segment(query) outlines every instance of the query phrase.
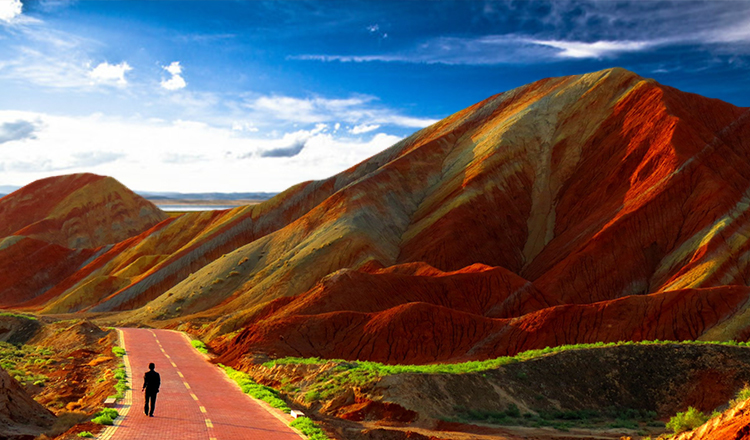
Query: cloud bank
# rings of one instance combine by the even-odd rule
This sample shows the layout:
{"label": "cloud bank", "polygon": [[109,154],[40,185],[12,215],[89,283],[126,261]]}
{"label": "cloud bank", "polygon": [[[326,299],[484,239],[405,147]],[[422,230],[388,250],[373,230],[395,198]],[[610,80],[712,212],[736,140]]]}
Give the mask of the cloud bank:
{"label": "cloud bank", "polygon": [[177,121],[171,122],[113,118],[97,115],[82,117],[57,116],[39,113],[0,111],[0,168],[3,172],[3,183],[21,186],[41,178],[67,173],[88,172],[113,176],[131,188],[138,190],[191,192],[281,191],[302,181],[326,178],[340,172],[398,142],[399,137],[381,133],[356,138],[335,134],[330,125],[321,123],[310,129],[301,129],[274,136],[258,135],[254,137],[240,136],[230,128],[218,128],[196,121]]}

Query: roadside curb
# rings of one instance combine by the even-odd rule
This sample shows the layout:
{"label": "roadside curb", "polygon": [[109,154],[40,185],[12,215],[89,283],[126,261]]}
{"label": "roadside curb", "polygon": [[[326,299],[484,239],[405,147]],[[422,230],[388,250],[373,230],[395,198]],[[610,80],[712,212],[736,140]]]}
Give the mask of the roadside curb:
{"label": "roadside curb", "polygon": [[124,397],[114,407],[118,412],[119,416],[114,420],[114,424],[105,428],[101,433],[97,435],[97,438],[101,440],[108,440],[113,436],[117,429],[122,423],[127,416],[133,403],[132,396],[133,381],[132,380],[132,371],[128,353],[125,342],[124,334],[118,327],[118,345],[126,351],[126,353],[122,358],[125,368],[127,378],[128,388],[125,392]]}

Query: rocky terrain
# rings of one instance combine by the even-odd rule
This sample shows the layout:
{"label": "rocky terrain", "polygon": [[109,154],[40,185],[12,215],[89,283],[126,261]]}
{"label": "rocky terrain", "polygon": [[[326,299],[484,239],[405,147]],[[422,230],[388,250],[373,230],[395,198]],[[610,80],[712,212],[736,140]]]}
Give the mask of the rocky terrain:
{"label": "rocky terrain", "polygon": [[24,438],[33,438],[50,428],[54,421],[54,415],[30,397],[19,383],[4,370],[0,368],[0,432],[3,438],[19,439]]}
{"label": "rocky terrain", "polygon": [[[107,396],[116,394],[114,374],[120,361],[112,352],[116,337],[113,331],[102,329],[86,320],[55,320],[47,318],[37,319],[22,315],[6,315],[0,315],[0,438],[15,440],[41,438],[57,438],[62,439],[77,438],[76,433],[84,429],[93,432],[99,431],[102,427],[89,421],[94,413],[102,407]],[[72,428],[70,435],[65,434]]]}

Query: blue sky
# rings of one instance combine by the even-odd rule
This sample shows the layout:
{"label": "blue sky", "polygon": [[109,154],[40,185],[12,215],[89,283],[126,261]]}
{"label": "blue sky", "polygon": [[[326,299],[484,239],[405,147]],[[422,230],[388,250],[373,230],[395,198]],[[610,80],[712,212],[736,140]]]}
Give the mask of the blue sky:
{"label": "blue sky", "polygon": [[23,185],[42,177],[85,171],[111,175],[135,190],[198,192],[280,191],[302,180],[326,178],[384,149],[418,129],[492,95],[545,77],[578,74],[619,65],[683,90],[725,100],[739,106],[750,106],[750,2],[482,1],[259,2],[227,1],[140,1],[0,0],[0,185]]}

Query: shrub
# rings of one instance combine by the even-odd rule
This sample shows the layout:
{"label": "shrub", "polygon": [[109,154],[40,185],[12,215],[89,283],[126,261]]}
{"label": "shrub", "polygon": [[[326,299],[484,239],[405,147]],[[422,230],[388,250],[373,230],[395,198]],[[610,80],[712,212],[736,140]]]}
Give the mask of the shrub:
{"label": "shrub", "polygon": [[305,394],[304,398],[306,402],[311,402],[322,399],[321,398],[321,393],[316,390],[312,390],[314,391],[310,391]]}
{"label": "shrub", "polygon": [[208,354],[208,350],[206,345],[201,341],[199,340],[191,340],[191,343],[194,348],[198,351],[204,354]]}
{"label": "shrub", "polygon": [[507,409],[505,413],[508,417],[512,417],[517,418],[521,416],[521,414],[519,408],[514,403],[510,403],[512,404],[509,404]]}
{"label": "shrub", "polygon": [[112,352],[118,357],[123,357],[126,353],[126,351],[122,348],[117,346],[112,348]]}
{"label": "shrub", "polygon": [[119,416],[118,411],[112,408],[104,408],[94,414],[94,418],[101,416],[106,416],[113,420],[117,418]]}
{"label": "shrub", "polygon": [[91,432],[87,431],[82,431],[77,434],[78,437],[89,438],[93,438],[94,436]]}
{"label": "shrub", "polygon": [[100,416],[93,418],[92,421],[94,423],[104,425],[113,425],[114,423],[113,419],[109,417],[106,415],[100,415]]}
{"label": "shrub", "polygon": [[678,412],[676,416],[672,417],[666,425],[667,429],[672,429],[675,434],[687,431],[692,430],[706,422],[708,420],[708,416],[699,411],[693,407],[689,407],[687,411],[683,412]]}
{"label": "shrub", "polygon": [[331,440],[317,424],[307,417],[298,417],[291,422],[289,425],[299,430],[311,440]]}
{"label": "shrub", "polygon": [[736,406],[741,403],[750,398],[750,386],[746,384],[740,391],[738,391],[734,399],[730,402],[730,406],[732,407]]}

